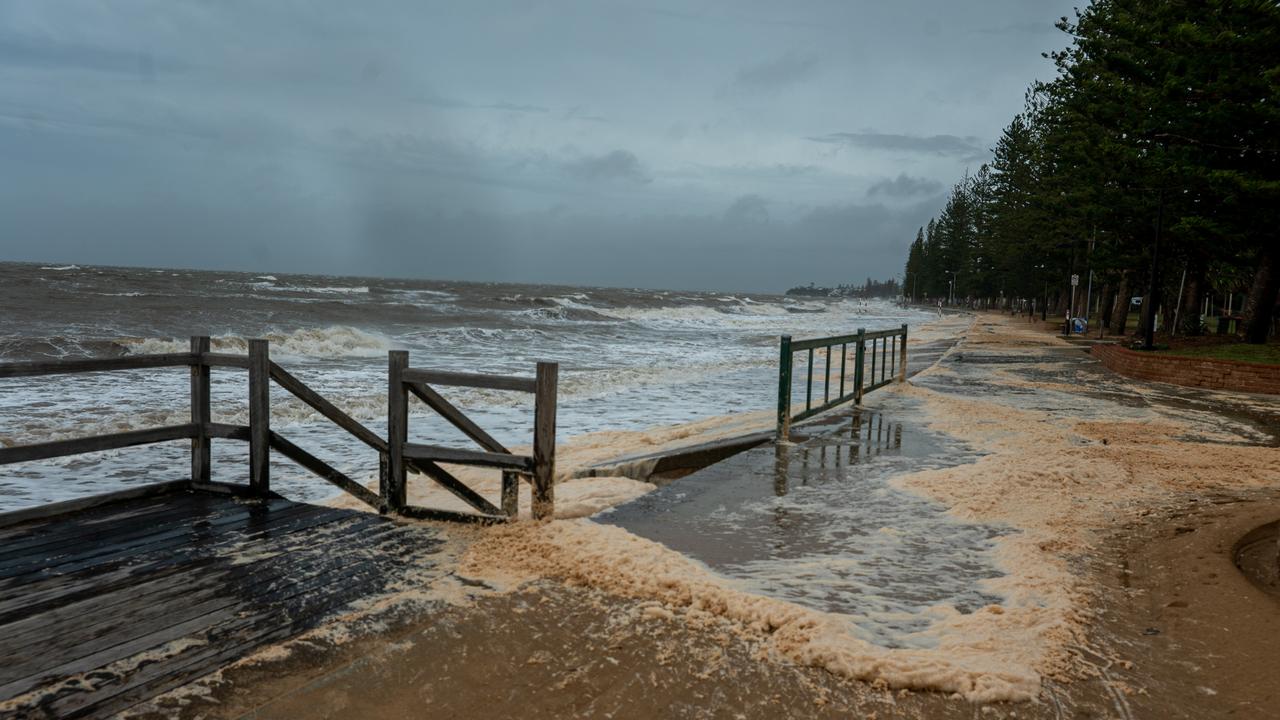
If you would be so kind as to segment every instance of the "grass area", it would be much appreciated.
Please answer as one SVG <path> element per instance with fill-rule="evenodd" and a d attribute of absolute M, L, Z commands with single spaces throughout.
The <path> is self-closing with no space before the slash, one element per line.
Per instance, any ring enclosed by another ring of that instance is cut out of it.
<path fill-rule="evenodd" d="M 1174 348 L 1163 352 L 1173 355 L 1248 362 L 1280 365 L 1280 344 L 1274 343 L 1259 345 L 1243 343 L 1229 343 L 1192 347 Z"/>

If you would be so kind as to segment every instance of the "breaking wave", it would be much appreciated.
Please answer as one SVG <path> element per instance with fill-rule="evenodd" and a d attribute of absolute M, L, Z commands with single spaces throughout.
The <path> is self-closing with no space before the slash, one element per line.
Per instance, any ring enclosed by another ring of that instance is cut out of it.
<path fill-rule="evenodd" d="M 307 328 L 288 332 L 270 333 L 263 336 L 270 344 L 271 354 L 302 358 L 381 357 L 393 346 L 388 338 L 349 326 L 331 326 L 322 328 Z M 128 354 L 142 354 L 186 352 L 189 348 L 189 340 L 181 339 L 130 338 L 114 341 L 123 347 Z M 248 351 L 248 339 L 239 336 L 223 335 L 211 338 L 212 349 L 216 352 L 243 354 Z"/>

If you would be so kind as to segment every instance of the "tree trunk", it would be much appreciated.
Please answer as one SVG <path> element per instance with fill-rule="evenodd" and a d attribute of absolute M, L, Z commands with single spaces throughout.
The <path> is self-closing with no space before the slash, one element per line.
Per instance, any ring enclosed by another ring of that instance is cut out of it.
<path fill-rule="evenodd" d="M 1246 342 L 1260 344 L 1267 342 L 1280 290 L 1280 240 L 1273 238 L 1264 245 L 1264 249 L 1260 255 L 1252 286 L 1246 300 L 1244 311 L 1246 326 Z"/>
<path fill-rule="evenodd" d="M 1192 261 L 1188 266 L 1185 284 L 1183 290 L 1181 306 L 1178 316 L 1178 332 L 1191 336 L 1202 335 L 1204 330 L 1200 315 L 1207 284 L 1204 264 L 1199 261 Z"/>
<path fill-rule="evenodd" d="M 1131 290 L 1129 273 L 1125 273 L 1121 278 L 1114 300 L 1110 316 L 1111 323 L 1110 328 L 1113 335 L 1124 336 L 1127 329 L 1127 322 L 1130 311 Z"/>
<path fill-rule="evenodd" d="M 1101 289 L 1101 295 L 1099 299 L 1099 327 L 1106 328 L 1110 326 L 1113 309 L 1114 297 L 1114 287 L 1112 283 L 1108 282 L 1103 285 Z"/>

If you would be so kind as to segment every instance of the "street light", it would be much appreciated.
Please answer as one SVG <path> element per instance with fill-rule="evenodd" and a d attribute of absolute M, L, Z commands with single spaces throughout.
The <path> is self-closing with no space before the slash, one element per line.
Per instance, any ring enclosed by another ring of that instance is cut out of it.
<path fill-rule="evenodd" d="M 954 305 L 954 287 L 956 279 L 957 271 L 947 270 L 943 272 L 949 274 L 952 276 L 949 282 L 949 305 Z"/>
<path fill-rule="evenodd" d="M 1045 279 L 1045 272 L 1047 265 L 1042 263 L 1035 266 L 1044 283 L 1042 300 L 1041 305 L 1041 311 L 1042 321 L 1047 320 L 1047 306 L 1048 302 L 1047 283 L 1047 279 Z"/>

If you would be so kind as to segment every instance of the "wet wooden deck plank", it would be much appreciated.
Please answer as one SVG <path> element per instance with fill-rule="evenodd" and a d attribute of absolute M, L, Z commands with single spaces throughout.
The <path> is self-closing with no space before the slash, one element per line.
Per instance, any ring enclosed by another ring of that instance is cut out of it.
<path fill-rule="evenodd" d="M 10 562 L 0 561 L 0 588 L 12 578 L 33 574 L 44 577 L 69 575 L 85 568 L 98 568 L 116 560 L 158 555 L 167 556 L 166 550 L 182 553 L 196 552 L 192 546 L 230 542 L 251 533 L 256 534 L 288 530 L 286 523 L 309 522 L 315 519 L 331 520 L 343 517 L 346 511 L 323 509 L 318 514 L 306 506 L 294 504 L 280 504 L 278 500 L 275 507 L 245 508 L 215 517 L 193 517 L 186 523 L 158 526 L 145 525 L 132 531 L 88 539 L 52 550 L 42 547 L 28 551 L 14 550 L 20 555 Z M 239 532 L 231 534 L 224 533 L 224 527 L 235 527 Z"/>
<path fill-rule="evenodd" d="M 217 534 L 217 526 L 244 522 L 256 513 L 264 516 L 270 513 L 273 523 L 280 521 L 279 514 L 297 510 L 284 501 L 275 501 L 278 507 L 276 512 L 257 506 L 232 507 L 220 512 L 207 511 L 183 512 L 172 518 L 133 520 L 105 531 L 64 538 L 36 545 L 6 542 L 5 551 L 10 556 L 0 560 L 0 579 L 35 571 L 50 574 L 63 574 L 71 571 L 58 569 L 64 565 L 99 565 L 98 558 L 120 553 L 130 554 L 154 546 L 177 543 L 205 534 Z M 84 551 L 92 545 L 93 552 Z"/>
<path fill-rule="evenodd" d="M 164 497 L 132 500 L 5 528 L 0 545 L 0 716 L 101 718 L 215 670 L 265 644 L 282 640 L 317 626 L 324 617 L 389 587 L 411 563 L 418 567 L 442 543 L 436 531 L 420 525 L 400 523 L 371 514 L 275 500 L 256 504 L 204 493 L 180 493 Z"/>

